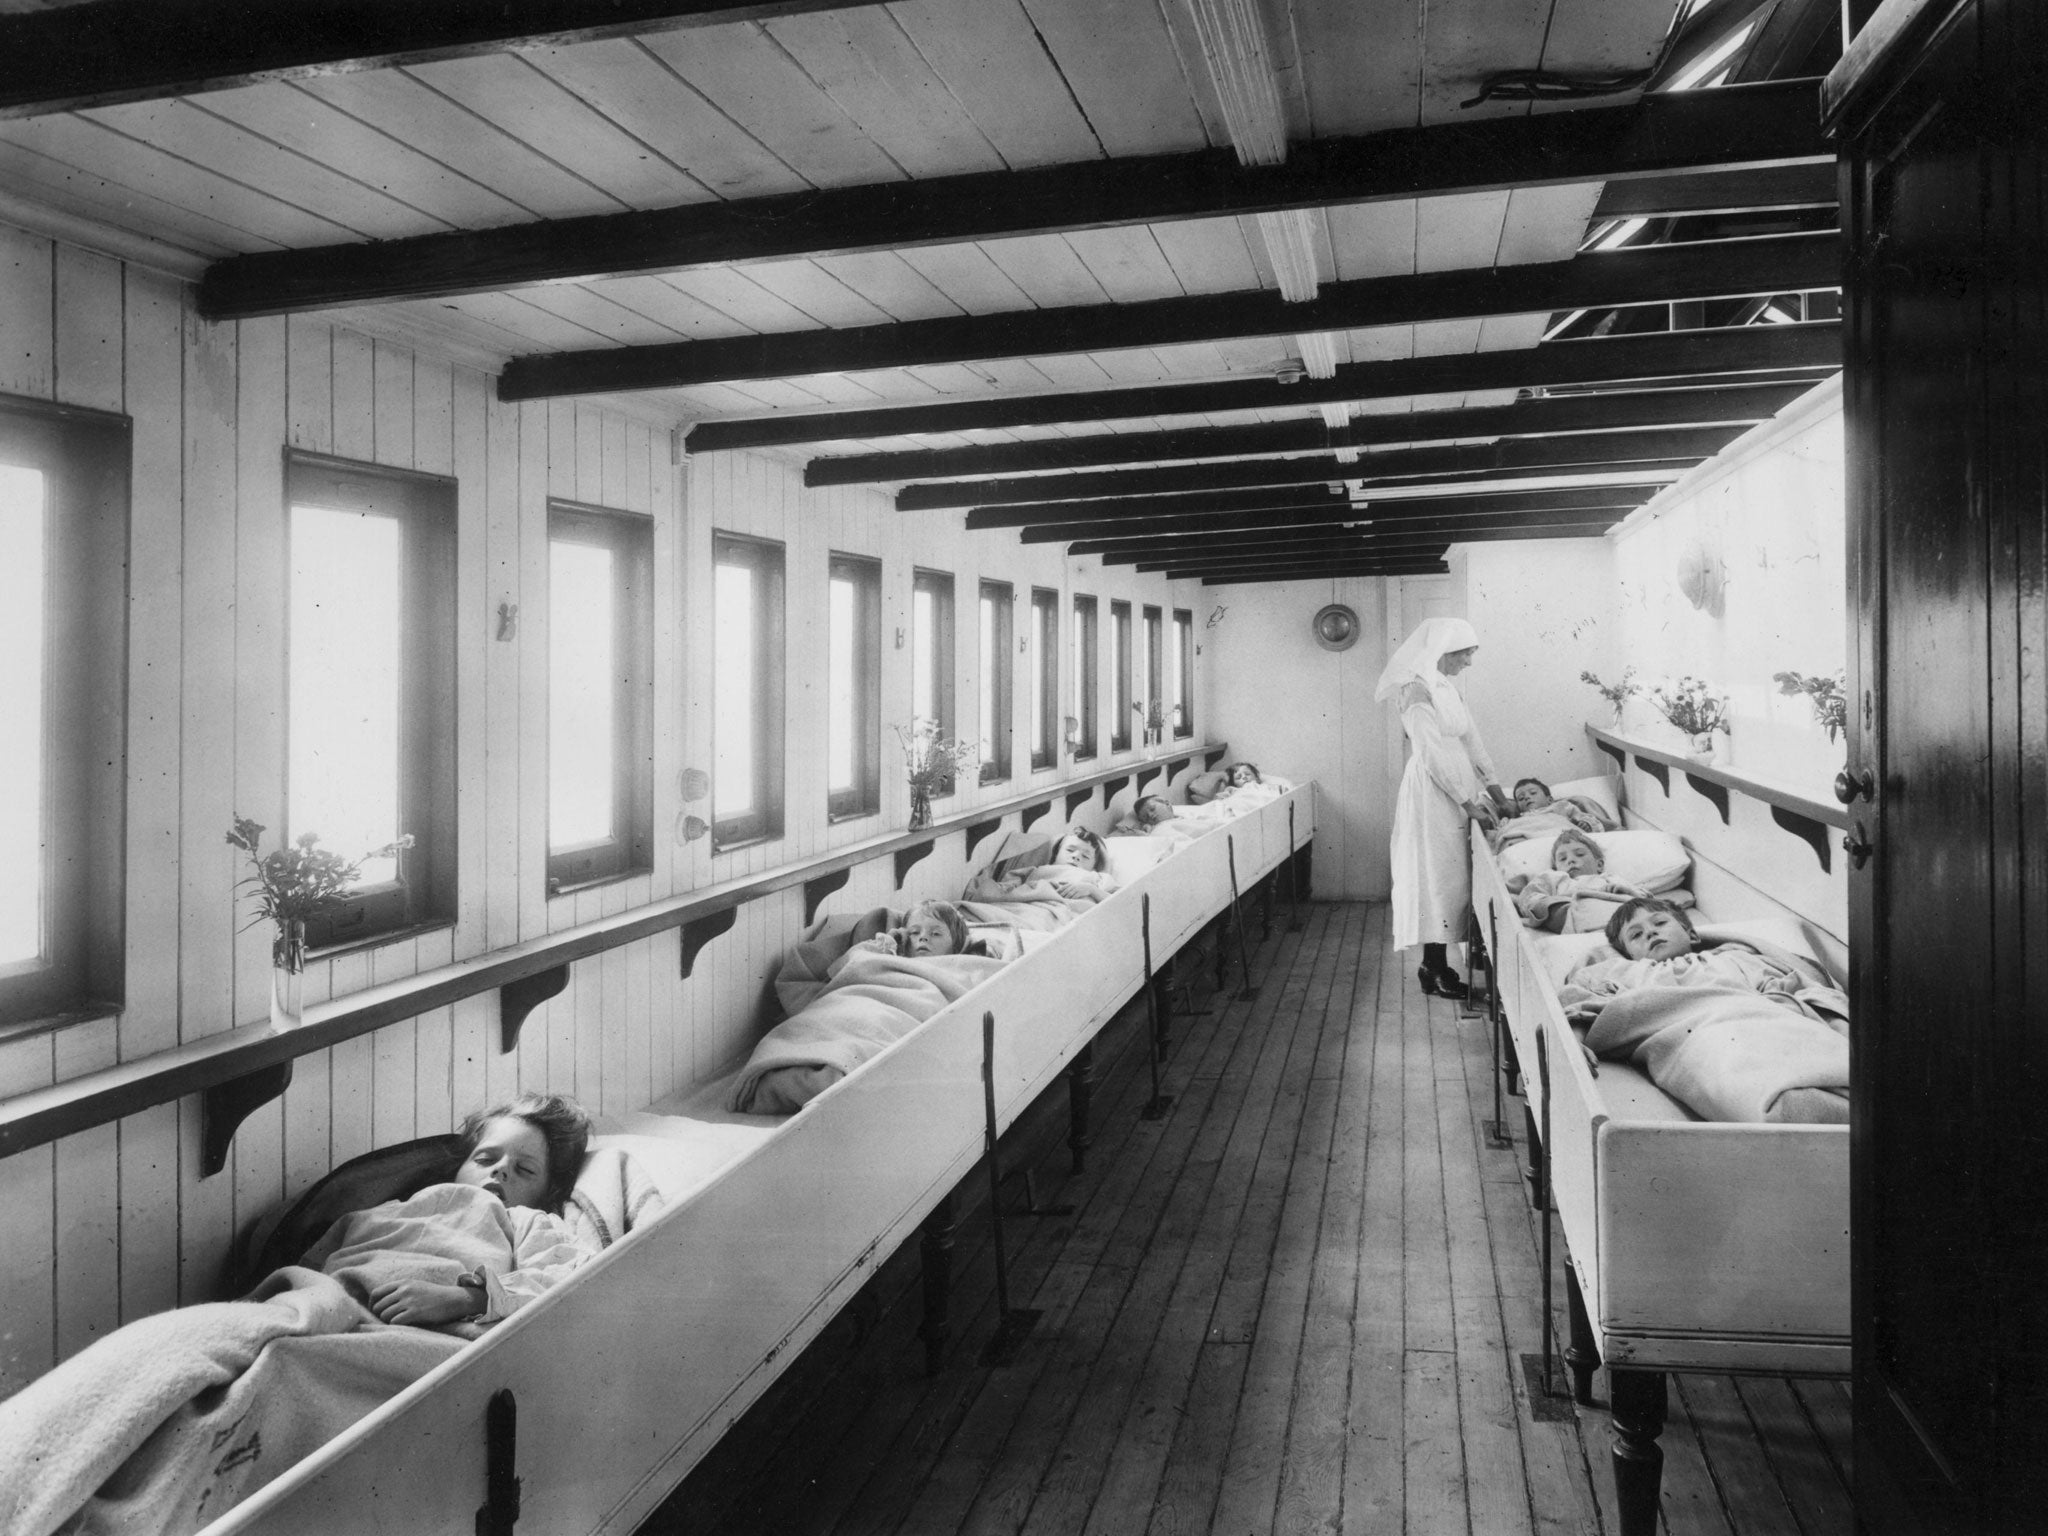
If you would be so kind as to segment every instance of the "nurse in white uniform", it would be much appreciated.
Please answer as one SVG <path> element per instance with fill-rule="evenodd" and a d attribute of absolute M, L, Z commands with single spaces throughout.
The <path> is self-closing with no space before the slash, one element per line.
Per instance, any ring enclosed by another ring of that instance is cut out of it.
<path fill-rule="evenodd" d="M 1410 749 L 1395 808 L 1391 846 L 1393 944 L 1403 951 L 1420 943 L 1424 952 L 1417 976 L 1425 993 L 1455 998 L 1466 996 L 1466 986 L 1447 962 L 1446 945 L 1460 940 L 1470 899 L 1469 820 L 1491 823 L 1505 798 L 1476 726 L 1453 679 L 1470 664 L 1478 636 L 1463 619 L 1442 617 L 1427 619 L 1394 654 L 1377 684 L 1376 700 L 1396 699 Z"/>

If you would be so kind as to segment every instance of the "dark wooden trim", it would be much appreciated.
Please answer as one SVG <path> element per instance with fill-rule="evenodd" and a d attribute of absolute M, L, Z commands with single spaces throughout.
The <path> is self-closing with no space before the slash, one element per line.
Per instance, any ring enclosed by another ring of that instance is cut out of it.
<path fill-rule="evenodd" d="M 1307 379 L 1284 385 L 1262 376 L 1219 382 L 1157 385 L 846 411 L 822 411 L 703 422 L 690 430 L 684 444 L 690 453 L 1025 426 L 1260 409 L 1300 409 L 1323 403 L 1404 398 L 1419 394 L 1625 382 L 1806 376 L 1811 383 L 1842 366 L 1840 323 L 1827 321 L 1551 342 L 1525 349 L 1341 364 L 1329 380 Z"/>
<path fill-rule="evenodd" d="M 527 48 L 848 8 L 852 0 L 643 0 L 502 0 L 488 4 L 438 0 L 96 0 L 92 3 L 8 16 L 0 25 L 0 118 L 15 118 L 192 94 L 282 79 L 297 79 Z"/>
<path fill-rule="evenodd" d="M 826 898 L 846 885 L 850 876 L 850 869 L 842 867 L 825 873 L 805 882 L 803 889 L 804 911 L 804 922 L 808 926 L 815 918 L 818 907 Z"/>
<path fill-rule="evenodd" d="M 1104 779 L 1101 787 L 1105 806 L 1130 783 L 1128 772 Z"/>
<path fill-rule="evenodd" d="M 1245 167 L 1228 148 L 824 189 L 658 210 L 546 220 L 512 226 L 227 258 L 208 269 L 198 294 L 202 313 L 222 318 L 499 290 L 518 286 L 813 256 L 1492 190 L 1832 160 L 1813 126 L 1815 81 L 1779 81 L 1735 91 L 1644 96 L 1637 103 L 1523 117 L 1471 120 L 1292 144 L 1284 165 Z M 20 79 L 16 92 L 47 88 L 42 80 Z"/>
<path fill-rule="evenodd" d="M 1099 500 L 1039 502 L 969 509 L 964 525 L 970 531 L 1094 517 L 1143 517 L 1206 511 L 1293 511 L 1309 509 L 1346 509 L 1350 503 L 1343 493 L 1330 491 L 1319 484 L 1192 493 L 1166 498 L 1108 498 Z M 1054 489 L 1048 476 L 1047 490 Z"/>
<path fill-rule="evenodd" d="M 1813 850 L 1824 873 L 1831 873 L 1830 833 L 1825 825 L 1778 804 L 1771 804 L 1770 811 L 1772 818 L 1780 827 L 1805 841 Z"/>
<path fill-rule="evenodd" d="M 1709 800 L 1715 807 L 1724 825 L 1730 823 L 1730 794 L 1728 785 L 1703 778 L 1695 771 L 1685 770 L 1683 776 L 1693 790 Z"/>
<path fill-rule="evenodd" d="M 916 511 L 1024 503 L 1054 505 L 1062 496 L 1090 500 L 1347 481 L 1373 481 L 1571 466 L 1623 469 L 1658 460 L 1709 457 L 1745 433 L 1747 425 L 1730 425 L 1579 433 L 1547 438 L 1506 438 L 1483 444 L 1384 449 L 1361 454 L 1355 463 L 1324 455 L 984 480 L 931 482 L 908 485 L 894 499 L 899 511 Z"/>
<path fill-rule="evenodd" d="M 894 855 L 894 887 L 900 890 L 910 869 L 931 852 L 936 842 L 936 838 L 927 838 L 906 848 L 898 849 Z"/>
<path fill-rule="evenodd" d="M 1315 419 L 1231 427 L 1041 439 L 938 450 L 916 450 L 811 459 L 805 467 L 805 484 L 816 486 L 1030 473 L 1171 461 L 1443 442 L 1466 438 L 1758 422 L 1769 419 L 1805 390 L 1801 385 L 1777 383 L 1682 390 L 1648 390 L 1548 397 L 1499 406 L 1370 415 L 1335 429 Z"/>
<path fill-rule="evenodd" d="M 965 828 L 965 854 L 971 860 L 978 845 L 989 836 L 1000 830 L 1003 817 L 999 815 L 994 817 L 972 823 Z"/>
<path fill-rule="evenodd" d="M 1154 763 L 1138 768 L 1134 781 L 1134 793 L 1142 798 L 1147 784 L 1160 773 L 1160 765 Z"/>
<path fill-rule="evenodd" d="M 1637 217 L 1655 218 L 1756 210 L 1788 210 L 1837 205 L 1836 170 L 1830 163 L 1813 163 L 1667 176 L 1650 176 L 1608 182 L 1592 215 L 1595 220 Z"/>
<path fill-rule="evenodd" d="M 1715 784 L 1721 784 L 1746 797 L 1783 809 L 1798 817 L 1844 831 L 1851 825 L 1848 811 L 1832 801 L 1814 798 L 1781 786 L 1762 781 L 1720 765 L 1699 763 L 1674 751 L 1628 738 L 1604 727 L 1588 723 L 1585 728 L 1588 737 L 1619 764 L 1623 752 L 1636 756 L 1640 764 L 1645 757 L 1661 765 L 1670 765 Z"/>
<path fill-rule="evenodd" d="M 1204 772 L 1213 771 L 1218 763 L 1227 755 L 1227 748 L 1220 749 L 1205 750 L 1202 754 Z"/>
<path fill-rule="evenodd" d="M 1170 784 L 1173 779 L 1188 766 L 1191 759 L 1184 756 L 1167 761 L 1165 769 L 1166 781 Z"/>
<path fill-rule="evenodd" d="M 1820 97 L 1821 124 L 1830 135 L 1842 132 L 1857 98 L 1866 84 L 1886 77 L 1888 61 L 1904 56 L 1934 32 L 1949 16 L 1968 8 L 1967 0 L 1884 0 L 1846 46 L 1842 58 L 1822 81 Z"/>
<path fill-rule="evenodd" d="M 499 991 L 500 1053 L 508 1053 L 516 1048 L 525 1020 L 533 1008 L 564 991 L 570 979 L 570 966 L 562 965 L 508 982 Z"/>
<path fill-rule="evenodd" d="M 1069 822 L 1093 797 L 1095 792 L 1092 788 L 1070 792 L 1065 799 L 1065 813 Z"/>
<path fill-rule="evenodd" d="M 1105 565 L 1129 565 L 1144 561 L 1177 560 L 1180 555 L 1207 560 L 1256 551 L 1356 551 L 1361 553 L 1419 545 L 1538 538 L 1597 537 L 1629 514 L 1623 509 L 1601 514 L 1570 512 L 1533 515 L 1526 520 L 1504 517 L 1469 522 L 1407 521 L 1320 533 L 1316 530 L 1249 530 L 1225 536 L 1176 536 L 1092 542 L 1089 546 L 1069 545 L 1068 553 L 1093 555 Z"/>
<path fill-rule="evenodd" d="M 1253 531 L 1292 530 L 1303 532 L 1330 525 L 1364 520 L 1452 524 L 1626 513 L 1644 504 L 1662 484 L 1655 486 L 1606 486 L 1546 491 L 1499 491 L 1437 497 L 1371 501 L 1358 508 L 1344 501 L 1290 511 L 1231 510 L 1138 517 L 1113 516 L 1026 526 L 1019 531 L 1023 543 L 1069 542 L 1069 553 L 1078 554 L 1158 536 L 1207 534 L 1225 538 Z"/>
<path fill-rule="evenodd" d="M 1600 739 L 1596 736 L 1594 745 L 1614 761 L 1617 772 L 1626 772 L 1626 752 L 1609 740 Z"/>
<path fill-rule="evenodd" d="M 1023 808 L 1020 814 L 1019 821 L 1020 831 L 1028 831 L 1035 822 L 1049 812 L 1054 802 L 1051 798 Z"/>
<path fill-rule="evenodd" d="M 671 929 L 682 929 L 681 975 L 687 977 L 702 945 L 733 927 L 739 906 L 973 825 L 999 826 L 1003 816 L 1047 795 L 1043 786 L 1032 794 L 984 804 L 922 829 L 878 836 L 818 857 L 710 886 L 310 1007 L 300 1028 L 280 1034 L 266 1020 L 0 1100 L 0 1158 L 314 1054 L 354 1038 Z M 1071 779 L 1071 786 L 1123 785 L 1128 770 L 1118 767 Z M 1202 749 L 1228 752 L 1227 741 Z"/>
<path fill-rule="evenodd" d="M 512 359 L 499 377 L 498 397 L 510 401 L 592 393 L 688 387 L 702 384 L 1261 337 L 1571 309 L 1712 299 L 1838 287 L 1840 280 L 1839 236 L 1832 232 L 1602 252 L 1561 261 L 1400 275 L 1326 284 L 1312 300 L 1290 304 L 1275 290 L 1249 290 L 1117 304 L 1086 305 L 523 356 Z"/>
<path fill-rule="evenodd" d="M 1377 576 L 1443 574 L 1449 569 L 1445 562 L 1438 560 L 1409 564 L 1335 565 L 1323 562 L 1299 566 L 1235 569 L 1200 575 L 1204 587 L 1259 583 L 1324 580 L 1334 576 Z"/>
<path fill-rule="evenodd" d="M 200 1174 L 204 1179 L 225 1169 L 235 1132 L 251 1112 L 285 1093 L 293 1076 L 294 1062 L 288 1059 L 209 1086 L 201 1092 L 201 1141 Z"/>
<path fill-rule="evenodd" d="M 1647 757 L 1639 750 L 1632 750 L 1636 767 L 1656 779 L 1667 798 L 1670 793 L 1669 768 L 1671 759 L 1660 757 Z"/>

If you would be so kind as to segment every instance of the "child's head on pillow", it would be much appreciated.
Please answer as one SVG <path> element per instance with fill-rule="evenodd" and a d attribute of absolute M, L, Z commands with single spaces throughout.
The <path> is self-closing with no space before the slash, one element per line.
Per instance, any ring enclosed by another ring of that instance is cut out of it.
<path fill-rule="evenodd" d="M 908 956 L 925 956 L 963 953 L 968 945 L 967 925 L 959 910 L 947 901 L 927 900 L 919 903 L 910 910 L 903 928 L 896 935 L 897 953 Z"/>
<path fill-rule="evenodd" d="M 462 1156 L 452 1182 L 484 1188 L 506 1204 L 556 1212 L 568 1197 L 582 1168 L 590 1132 L 590 1119 L 582 1108 L 566 1096 L 525 1092 L 509 1102 L 470 1114 L 461 1125 Z"/>
<path fill-rule="evenodd" d="M 1226 771 L 1229 784 L 1233 787 L 1243 787 L 1257 783 L 1263 783 L 1262 775 L 1256 765 L 1247 761 L 1241 761 L 1229 766 Z"/>
<path fill-rule="evenodd" d="M 1101 838 L 1091 830 L 1079 826 L 1068 830 L 1053 848 L 1050 858 L 1052 864 L 1098 871 L 1106 869 L 1107 857 L 1106 848 Z"/>
<path fill-rule="evenodd" d="M 1527 814 L 1542 809 L 1550 804 L 1553 798 L 1549 786 L 1542 780 L 1532 777 L 1524 777 L 1516 781 L 1513 787 L 1512 797 L 1518 814 Z"/>
<path fill-rule="evenodd" d="M 1136 800 L 1131 815 L 1138 825 L 1149 829 L 1175 818 L 1175 809 L 1171 802 L 1158 795 L 1148 795 Z"/>
<path fill-rule="evenodd" d="M 1611 947 L 1628 958 L 1665 960 L 1689 953 L 1698 946 L 1698 938 L 1689 918 L 1682 908 L 1655 897 L 1638 897 L 1622 902 L 1606 924 L 1606 937 Z"/>
<path fill-rule="evenodd" d="M 1566 829 L 1556 834 L 1551 853 L 1551 869 L 1577 879 L 1601 873 L 1605 867 L 1605 857 L 1601 850 L 1583 833 L 1574 829 Z"/>

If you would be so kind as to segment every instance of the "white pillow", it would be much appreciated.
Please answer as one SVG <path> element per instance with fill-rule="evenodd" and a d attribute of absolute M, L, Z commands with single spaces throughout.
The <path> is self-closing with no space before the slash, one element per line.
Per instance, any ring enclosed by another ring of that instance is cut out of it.
<path fill-rule="evenodd" d="M 1590 840 L 1601 850 L 1605 860 L 1604 874 L 1652 894 L 1682 887 L 1690 869 L 1690 858 L 1681 841 L 1670 833 L 1649 828 L 1592 834 Z M 1509 844 L 1496 858 L 1504 878 L 1529 877 L 1549 869 L 1555 833 Z"/>
<path fill-rule="evenodd" d="M 1692 914 L 1697 928 L 1710 931 L 1714 936 L 1753 937 L 1812 960 L 1825 975 L 1830 971 L 1824 959 L 1814 953 L 1815 947 L 1799 922 L 1789 917 L 1768 917 L 1718 923 Z M 1560 988 L 1571 971 L 1598 952 L 1604 958 L 1616 954 L 1607 944 L 1603 931 L 1557 935 L 1529 935 L 1553 989 Z"/>
<path fill-rule="evenodd" d="M 1120 889 L 1151 869 L 1177 845 L 1166 839 L 1144 836 L 1132 837 L 1124 836 L 1105 839 L 1106 857 L 1105 870 Z"/>
<path fill-rule="evenodd" d="M 1596 953 L 1611 957 L 1615 952 L 1607 945 L 1603 931 L 1595 931 L 1554 935 L 1533 935 L 1532 940 L 1536 946 L 1539 959 L 1554 991 L 1560 988 L 1571 971 Z"/>
<path fill-rule="evenodd" d="M 1583 796 L 1599 802 L 1614 820 L 1619 821 L 1619 807 L 1620 779 L 1603 776 L 1568 782 L 1561 782 L 1550 787 L 1554 798 L 1563 799 L 1573 796 Z"/>

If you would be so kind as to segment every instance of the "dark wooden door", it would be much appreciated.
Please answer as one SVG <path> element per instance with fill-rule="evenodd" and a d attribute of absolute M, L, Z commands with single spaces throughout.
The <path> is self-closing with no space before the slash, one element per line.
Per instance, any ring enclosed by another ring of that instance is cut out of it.
<path fill-rule="evenodd" d="M 2048 636 L 2042 532 L 2048 485 L 2042 125 L 2047 40 L 2035 0 L 1888 6 L 1895 45 L 1857 78 L 1854 52 L 1838 79 L 1837 121 L 1845 130 L 1851 577 L 1857 614 L 1850 769 L 1870 772 L 1871 794 L 1852 803 L 1870 859 L 1850 876 L 1854 1003 L 1853 1254 L 1857 1505 L 1865 1530 L 1947 1536 L 2048 1530 L 2048 1242 L 2048 998 Z"/>

